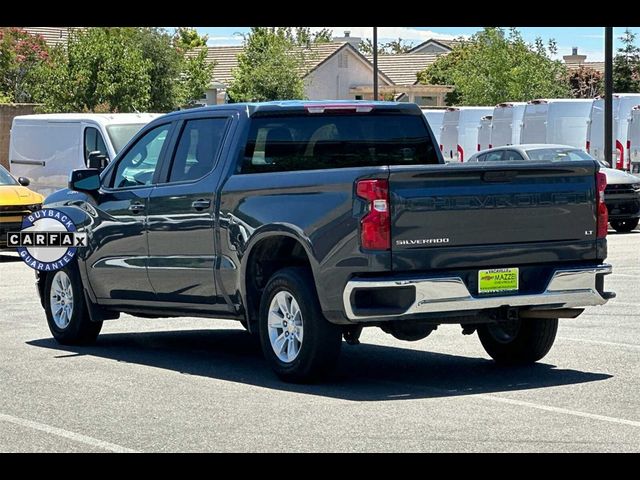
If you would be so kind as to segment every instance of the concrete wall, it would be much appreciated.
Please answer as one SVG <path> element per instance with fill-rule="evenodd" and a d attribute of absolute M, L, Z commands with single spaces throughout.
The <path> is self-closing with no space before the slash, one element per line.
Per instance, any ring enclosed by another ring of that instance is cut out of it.
<path fill-rule="evenodd" d="M 350 100 L 355 99 L 355 95 L 349 92 L 350 87 L 373 85 L 373 69 L 349 49 L 344 49 L 336 54 L 305 78 L 305 92 L 308 99 L 313 100 L 339 99 Z M 379 84 L 384 85 L 388 84 L 379 76 Z"/>
<path fill-rule="evenodd" d="M 22 115 L 33 114 L 36 105 L 32 104 L 0 104 L 0 164 L 9 170 L 9 154 L 10 132 L 13 119 L 15 116 Z"/>

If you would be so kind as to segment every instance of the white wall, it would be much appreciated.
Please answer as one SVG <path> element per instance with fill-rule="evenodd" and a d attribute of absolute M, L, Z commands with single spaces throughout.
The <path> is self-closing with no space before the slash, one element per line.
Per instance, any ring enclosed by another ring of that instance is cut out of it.
<path fill-rule="evenodd" d="M 429 44 L 425 45 L 420 48 L 415 50 L 410 53 L 412 54 L 439 54 L 446 53 L 450 52 L 450 49 L 446 48 L 434 43 Z"/>
<path fill-rule="evenodd" d="M 373 86 L 373 69 L 365 63 L 354 53 L 350 49 L 346 48 L 336 54 L 305 78 L 305 93 L 308 99 L 313 100 L 338 99 L 355 99 L 355 95 L 349 92 L 350 88 L 358 86 Z M 379 85 L 389 85 L 383 79 L 379 77 Z M 340 55 L 345 55 L 341 60 Z M 344 61 L 346 56 L 346 67 Z"/>

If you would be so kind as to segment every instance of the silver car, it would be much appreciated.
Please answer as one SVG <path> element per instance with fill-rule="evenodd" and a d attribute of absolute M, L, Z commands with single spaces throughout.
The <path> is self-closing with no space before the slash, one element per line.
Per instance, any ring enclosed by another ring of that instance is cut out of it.
<path fill-rule="evenodd" d="M 629 232 L 638 226 L 640 215 L 640 177 L 622 171 L 609 168 L 609 163 L 599 159 L 600 169 L 607 176 L 607 186 L 605 192 L 605 201 L 609 214 L 609 224 L 618 232 Z M 538 161 L 560 161 L 595 160 L 588 153 L 575 147 L 565 145 L 545 144 L 521 144 L 517 145 L 503 146 L 477 152 L 469 158 L 468 162 Z"/>

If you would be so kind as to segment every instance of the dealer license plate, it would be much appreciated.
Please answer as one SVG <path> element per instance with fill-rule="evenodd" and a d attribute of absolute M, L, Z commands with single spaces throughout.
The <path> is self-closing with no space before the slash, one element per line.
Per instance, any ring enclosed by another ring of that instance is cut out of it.
<path fill-rule="evenodd" d="M 519 287 L 519 268 L 515 267 L 516 268 L 505 268 L 497 269 L 479 270 L 478 275 L 478 291 L 480 294 L 487 293 L 493 293 L 518 291 Z"/>

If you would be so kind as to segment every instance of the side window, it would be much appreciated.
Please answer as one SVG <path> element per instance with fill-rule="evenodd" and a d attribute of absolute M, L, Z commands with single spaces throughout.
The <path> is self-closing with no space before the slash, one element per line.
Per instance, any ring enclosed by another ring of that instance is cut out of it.
<path fill-rule="evenodd" d="M 483 154 L 478 156 L 477 155 L 476 159 L 478 162 L 482 162 L 486 161 L 486 154 Z"/>
<path fill-rule="evenodd" d="M 490 152 L 485 155 L 484 161 L 492 162 L 497 161 L 501 161 L 503 158 L 503 151 L 493 151 L 495 152 Z"/>
<path fill-rule="evenodd" d="M 111 186 L 114 188 L 121 188 L 135 186 L 150 185 L 155 171 L 162 148 L 167 138 L 168 133 L 170 129 L 170 124 L 166 124 L 157 127 L 148 132 L 136 142 L 120 160 L 116 168 Z"/>
<path fill-rule="evenodd" d="M 521 154 L 516 151 L 512 150 L 507 150 L 504 152 L 504 156 L 503 160 L 508 161 L 520 161 L 524 160 L 524 159 Z"/>
<path fill-rule="evenodd" d="M 227 118 L 207 118 L 186 121 L 176 148 L 169 176 L 169 182 L 187 181 L 199 179 L 213 170 L 218 153 L 221 147 L 227 124 Z"/>
<path fill-rule="evenodd" d="M 84 155 L 85 165 L 88 161 L 89 153 L 93 151 L 98 151 L 103 154 L 108 156 L 108 152 L 104 141 L 101 132 L 97 129 L 93 127 L 86 127 L 84 131 Z"/>

